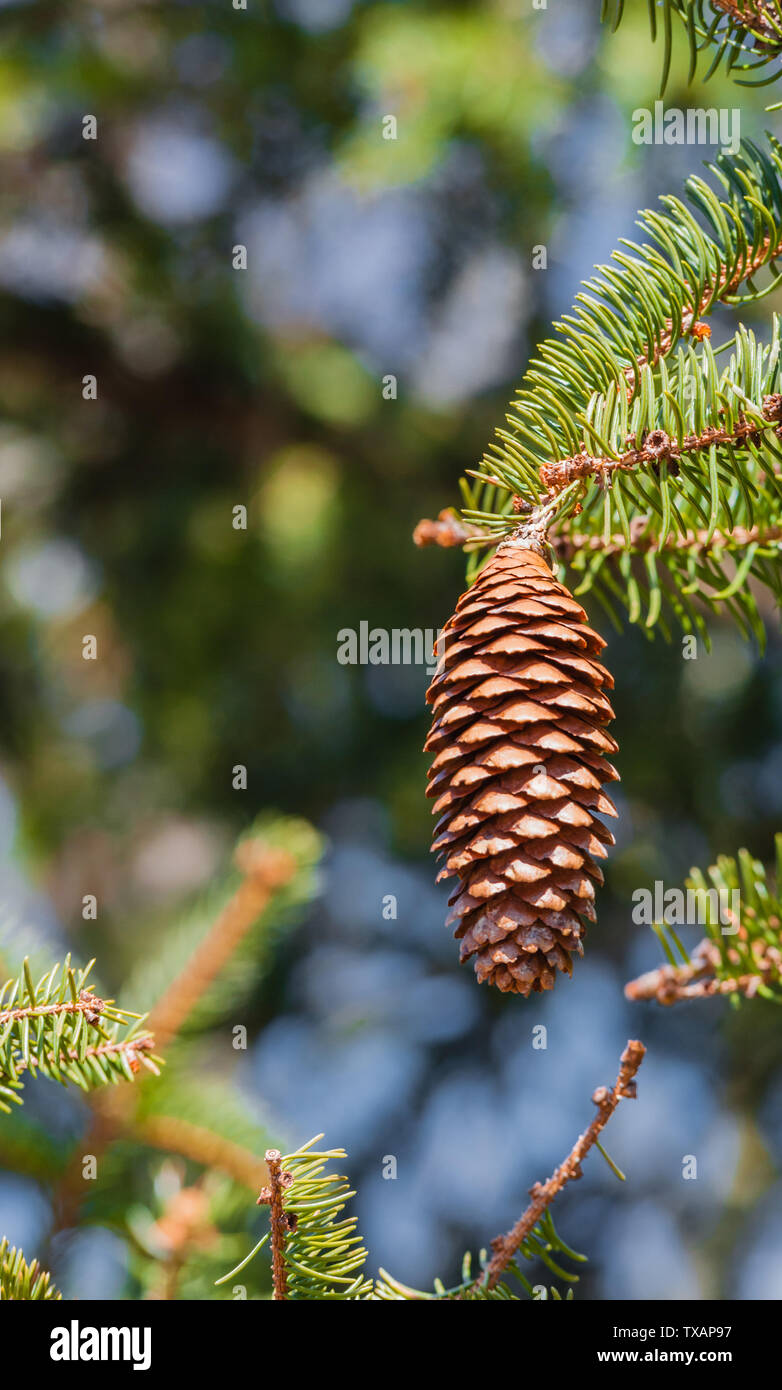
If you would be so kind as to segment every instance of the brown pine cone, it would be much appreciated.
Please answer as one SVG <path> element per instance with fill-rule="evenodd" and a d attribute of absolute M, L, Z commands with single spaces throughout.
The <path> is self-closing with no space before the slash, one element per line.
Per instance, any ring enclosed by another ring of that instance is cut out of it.
<path fill-rule="evenodd" d="M 584 919 L 594 920 L 594 885 L 604 880 L 596 859 L 604 858 L 614 838 L 594 813 L 617 814 L 600 785 L 619 776 L 604 755 L 618 748 L 604 727 L 615 715 L 603 689 L 613 687 L 613 679 L 596 657 L 606 643 L 586 625 L 585 612 L 537 552 L 512 541 L 503 543 L 470 589 L 461 598 L 444 631 L 443 656 L 426 698 L 433 706 L 434 721 L 425 748 L 435 754 L 427 794 L 435 798 L 434 813 L 440 813 L 432 849 L 446 858 L 437 880 L 456 874 L 461 882 L 449 901 L 463 960 L 473 957 L 478 980 L 523 995 L 553 987 L 558 969 L 571 974 L 573 953 L 583 954 Z"/>

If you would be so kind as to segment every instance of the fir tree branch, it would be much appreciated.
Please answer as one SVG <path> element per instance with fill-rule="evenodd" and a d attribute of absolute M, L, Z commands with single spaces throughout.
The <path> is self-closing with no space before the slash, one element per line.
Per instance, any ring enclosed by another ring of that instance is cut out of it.
<path fill-rule="evenodd" d="M 33 1004 L 13 1009 L 0 1010 L 0 1030 L 9 1022 L 33 1018 L 42 1018 L 50 1015 L 83 1013 L 88 1023 L 97 1023 L 99 1018 L 106 1010 L 106 1003 L 88 989 L 81 990 L 77 999 L 39 1005 Z"/>
<path fill-rule="evenodd" d="M 645 464 L 658 465 L 663 462 L 676 465 L 683 455 L 696 455 L 724 445 L 731 445 L 735 449 L 743 449 L 758 443 L 763 430 L 767 429 L 779 434 L 779 423 L 782 418 L 782 395 L 775 393 L 763 397 L 760 407 L 764 423 L 740 415 L 732 428 L 709 426 L 697 434 L 685 434 L 680 441 L 671 437 L 662 429 L 651 430 L 644 435 L 642 443 L 637 446 L 634 434 L 626 437 L 624 450 L 616 457 L 589 454 L 585 451 L 540 467 L 541 480 L 547 489 L 546 498 L 553 498 L 576 479 L 593 478 L 602 487 L 610 486 L 611 476 L 616 470 L 629 471 Z"/>
<path fill-rule="evenodd" d="M 300 820 L 270 819 L 261 829 L 240 840 L 233 859 L 243 877 L 229 898 L 222 891 L 223 905 L 214 921 L 196 922 L 197 942 L 192 946 L 194 932 L 189 922 L 183 932 L 175 928 L 175 951 L 164 941 L 158 958 L 147 962 L 138 980 L 131 980 L 131 988 L 144 991 L 175 958 L 179 970 L 149 1016 L 157 1038 L 168 1038 L 169 1054 L 177 1032 L 197 1010 L 198 1023 L 203 1027 L 204 995 L 211 996 L 240 958 L 260 917 L 265 940 L 269 907 L 278 907 L 278 897 L 289 905 L 307 898 L 312 892 L 312 866 L 320 846 L 310 826 Z M 81 1147 L 97 1155 L 120 1135 L 221 1171 L 255 1192 L 267 1178 L 266 1164 L 250 1145 L 255 1141 L 268 1142 L 267 1136 L 247 1119 L 245 1108 L 232 1103 L 232 1094 L 221 1084 L 201 1075 L 195 1087 L 188 1082 L 186 1072 L 201 1064 L 191 1058 L 187 1068 L 176 1065 L 185 1044 L 179 1041 L 161 1087 L 141 1087 L 134 1099 L 122 1092 L 90 1099 L 93 1113 Z M 55 1195 L 58 1230 L 74 1224 L 84 1193 L 80 1163 L 76 1155 L 62 1176 Z M 201 1124 L 201 1118 L 208 1115 L 211 1124 Z"/>
<path fill-rule="evenodd" d="M 150 1033 L 140 1033 L 129 1039 L 114 1040 L 95 1045 L 89 1045 L 81 1052 L 75 1048 L 69 1048 L 58 1055 L 50 1053 L 45 1056 L 50 1068 L 67 1061 L 80 1062 L 103 1058 L 112 1062 L 119 1061 L 124 1072 L 128 1068 L 134 1075 L 143 1064 L 155 1075 L 159 1075 L 159 1070 L 154 1062 L 143 1054 L 152 1052 L 155 1045 L 154 1035 Z M 23 1059 L 17 1064 L 17 1074 L 21 1074 L 31 1064 Z"/>
<path fill-rule="evenodd" d="M 656 535 L 646 532 L 646 518 L 634 518 L 630 523 L 631 543 L 629 550 L 635 554 L 676 550 L 683 552 L 699 554 L 724 549 L 744 551 L 750 545 L 777 548 L 782 539 L 782 525 L 756 526 L 749 528 L 740 526 L 727 533 L 717 529 L 711 537 L 706 529 L 668 535 L 661 546 Z M 612 533 L 606 541 L 599 535 L 570 531 L 550 536 L 549 541 L 557 558 L 569 563 L 579 551 L 599 552 L 605 556 L 612 556 L 628 551 L 627 541 L 621 533 Z"/>
<path fill-rule="evenodd" d="M 587 1258 L 566 1245 L 555 1228 L 550 1211 L 545 1209 L 541 1217 L 525 1235 L 516 1253 L 506 1266 L 505 1275 L 518 1282 L 529 1297 L 535 1301 L 546 1299 L 563 1301 L 557 1286 L 533 1285 L 524 1273 L 518 1257 L 530 1262 L 542 1262 L 551 1273 L 571 1285 L 578 1281 L 579 1276 L 567 1270 L 553 1258 L 563 1257 L 570 1261 L 585 1262 Z M 502 1279 L 490 1288 L 486 1281 L 487 1251 L 481 1250 L 479 1258 L 481 1273 L 477 1278 L 472 1277 L 472 1256 L 468 1252 L 463 1258 L 460 1283 L 447 1289 L 439 1279 L 435 1279 L 433 1293 L 417 1290 L 405 1285 L 381 1268 L 371 1298 L 387 1301 L 520 1301 L 507 1279 Z M 571 1286 L 566 1293 L 566 1300 L 573 1300 L 573 1290 Z"/>
<path fill-rule="evenodd" d="M 158 1037 L 165 1043 L 175 1036 L 267 906 L 274 893 L 291 880 L 297 869 L 296 858 L 285 850 L 268 846 L 261 840 L 245 840 L 238 846 L 234 861 L 245 877 L 208 933 L 187 962 L 181 973 L 169 986 L 152 1010 L 149 1020 Z"/>
<path fill-rule="evenodd" d="M 487 1254 L 483 1249 L 480 1253 L 481 1277 L 473 1279 L 471 1254 L 465 1254 L 462 1264 L 460 1284 L 447 1289 L 439 1279 L 435 1279 L 433 1292 L 417 1290 L 406 1285 L 381 1268 L 371 1298 L 385 1301 L 521 1301 L 506 1279 L 489 1288 L 483 1277 L 487 1265 Z M 554 1256 L 582 1263 L 587 1258 L 566 1245 L 557 1232 L 548 1209 L 527 1235 L 520 1246 L 517 1255 L 528 1261 L 542 1262 L 548 1270 L 571 1285 L 578 1281 L 579 1276 L 570 1272 L 554 1261 Z M 557 1286 L 533 1285 L 525 1275 L 518 1260 L 514 1259 L 508 1264 L 505 1274 L 518 1282 L 533 1301 L 546 1300 L 563 1301 Z M 573 1300 L 573 1288 L 569 1286 L 565 1300 Z"/>
<path fill-rule="evenodd" d="M 270 1229 L 238 1265 L 215 1282 L 220 1286 L 238 1275 L 263 1247 L 271 1242 L 275 1300 L 363 1300 L 373 1297 L 373 1283 L 364 1273 L 367 1254 L 356 1231 L 356 1217 L 342 1215 L 346 1204 L 355 1195 L 342 1175 L 327 1170 L 329 1163 L 346 1157 L 344 1149 L 316 1151 L 313 1146 L 324 1136 L 318 1135 L 296 1151 L 282 1157 L 277 1150 L 268 1150 L 266 1156 L 271 1182 L 260 1194 L 258 1202 L 270 1206 Z"/>
<path fill-rule="evenodd" d="M 140 955 L 124 987 L 153 1011 L 172 984 L 190 975 L 193 959 L 210 941 L 209 983 L 195 981 L 188 1013 L 180 1028 L 191 1037 L 224 1022 L 252 992 L 285 926 L 298 919 L 317 888 L 317 865 L 322 849 L 321 838 L 305 820 L 266 814 L 240 841 L 235 852 L 240 859 L 253 853 L 253 845 L 263 857 L 293 856 L 294 868 L 252 920 L 253 905 L 244 898 L 243 915 L 246 929 L 224 939 L 229 952 L 223 950 L 216 928 L 248 874 L 243 873 L 235 857 L 228 871 L 218 874 L 205 894 L 199 895 L 163 934 L 155 934 L 155 949 Z M 211 948 L 217 945 L 223 962 L 215 975 L 214 966 L 218 961 Z"/>
<path fill-rule="evenodd" d="M 621 1059 L 619 1074 L 612 1090 L 601 1086 L 592 1095 L 599 1112 L 566 1159 L 545 1184 L 536 1184 L 531 1190 L 532 1203 L 510 1232 L 492 1241 L 493 1256 L 490 1262 L 481 1251 L 481 1274 L 473 1279 L 470 1255 L 464 1257 L 461 1282 L 448 1289 L 437 1279 L 432 1293 L 409 1288 L 381 1269 L 374 1284 L 363 1274 L 367 1256 L 356 1230 L 356 1217 L 342 1215 L 346 1202 L 356 1194 L 348 1189 L 347 1178 L 325 1170 L 330 1161 L 346 1157 L 344 1150 L 314 1152 L 313 1145 L 324 1136 L 318 1135 L 299 1150 L 282 1158 L 278 1150 L 266 1151 L 270 1180 L 257 1201 L 270 1207 L 270 1229 L 236 1267 L 216 1281 L 221 1286 L 237 1276 L 266 1244 L 271 1244 L 274 1299 L 336 1299 L 382 1301 L 478 1301 L 496 1299 L 519 1301 L 502 1275 L 514 1277 L 531 1298 L 539 1296 L 518 1264 L 518 1256 L 527 1261 L 541 1261 L 553 1274 L 571 1284 L 578 1278 L 555 1262 L 554 1255 L 577 1261 L 586 1259 L 568 1247 L 555 1229 L 549 1205 L 568 1182 L 581 1176 L 581 1162 L 592 1147 L 597 1146 L 617 1176 L 622 1176 L 599 1143 L 599 1136 L 621 1100 L 636 1096 L 635 1078 L 645 1054 L 643 1043 L 629 1040 Z M 551 1288 L 551 1299 L 562 1298 L 556 1288 Z"/>
<path fill-rule="evenodd" d="M 782 55 L 782 10 L 777 0 L 659 0 L 659 4 L 648 0 L 647 9 L 652 41 L 662 32 L 663 39 L 663 56 L 660 95 L 665 91 L 670 73 L 673 49 L 673 17 L 686 29 L 689 52 L 688 81 L 693 82 L 702 53 L 715 50 L 705 77 L 707 81 L 723 63 L 728 74 L 737 73 L 739 85 L 767 85 L 778 79 L 778 68 L 769 76 L 753 78 Z M 624 0 L 603 0 L 601 18 L 616 30 L 629 9 Z M 745 73 L 753 74 L 752 78 L 742 77 Z"/>
<path fill-rule="evenodd" d="M 714 167 L 729 195 L 721 201 L 701 179 L 688 181 L 690 198 L 718 235 L 709 239 L 680 201 L 667 199 L 668 215 L 644 213 L 640 219 L 659 245 L 633 247 L 641 259 L 615 252 L 616 266 L 603 266 L 559 329 L 563 338 L 543 343 L 508 417 L 512 430 L 502 429 L 481 470 L 469 471 L 474 483 L 463 480 L 462 544 L 471 553 L 510 537 L 548 557 L 549 549 L 580 578 L 569 581 L 577 596 L 592 592 L 619 630 L 623 618 L 670 637 L 672 622 L 710 642 L 703 612 L 728 612 L 762 648 L 766 636 L 750 579 L 782 602 L 779 525 L 782 518 L 781 374 L 782 334 L 776 314 L 767 346 L 741 325 L 733 339 L 714 350 L 700 320 L 690 323 L 688 305 L 694 302 L 708 310 L 719 299 L 740 302 L 733 292 L 748 274 L 743 302 L 762 293 L 752 278 L 759 264 L 773 265 L 782 237 L 782 155 L 773 138 L 769 155 L 745 145 L 734 167 L 722 160 Z M 759 214 L 751 229 L 742 220 L 749 204 L 736 196 L 734 180 L 753 190 L 748 196 Z M 687 325 L 698 340 L 666 360 Z M 745 534 L 751 537 L 733 569 L 730 555 Z M 467 577 L 474 578 L 480 563 L 472 553 Z M 718 354 L 730 351 L 727 367 L 718 369 Z M 630 564 L 634 553 L 645 558 L 640 570 Z M 628 371 L 634 372 L 635 389 L 628 393 Z M 612 539 L 620 533 L 625 543 L 619 550 Z M 580 543 L 568 546 L 569 534 L 577 533 Z"/>
<path fill-rule="evenodd" d="M 646 1049 L 640 1041 L 630 1040 L 622 1054 L 618 1076 L 613 1088 L 600 1087 L 593 1093 L 592 1100 L 599 1110 L 591 1124 L 579 1138 L 568 1156 L 544 1184 L 536 1183 L 530 1190 L 531 1202 L 516 1224 L 507 1234 L 495 1238 L 491 1243 L 494 1254 L 481 1277 L 475 1281 L 473 1288 L 483 1285 L 490 1290 L 495 1288 L 524 1242 L 540 1220 L 546 1209 L 567 1183 L 582 1176 L 581 1164 L 622 1099 L 636 1098 L 636 1075 L 644 1057 Z"/>
<path fill-rule="evenodd" d="M 744 28 L 751 29 L 761 37 L 779 39 L 782 46 L 782 26 L 779 13 L 772 4 L 772 0 L 746 0 L 746 3 L 739 3 L 739 0 L 710 0 L 714 9 L 722 11 Z"/>
<path fill-rule="evenodd" d="M 0 1110 L 10 1111 L 10 1102 L 21 1104 L 22 1075 L 42 1075 L 65 1084 L 72 1082 L 86 1091 L 123 1079 L 132 1080 L 141 1066 L 158 1075 L 158 1064 L 153 1054 L 154 1038 L 150 1029 L 142 1029 L 144 1016 L 134 1015 L 95 995 L 87 981 L 94 962 L 77 973 L 68 956 L 62 969 L 57 964 L 35 984 L 27 959 L 17 979 L 7 980 L 0 990 Z"/>
<path fill-rule="evenodd" d="M 653 927 L 668 957 L 668 962 L 626 984 L 625 995 L 633 1001 L 655 1000 L 664 1006 L 692 999 L 728 996 L 735 1006 L 743 999 L 761 998 L 782 1003 L 782 834 L 776 835 L 777 885 L 771 883 L 762 864 L 743 849 L 735 857 L 721 856 L 705 875 L 695 868 L 685 882 L 699 923 L 706 926 L 707 934 L 689 955 L 675 930 L 681 923 L 656 922 Z"/>
<path fill-rule="evenodd" d="M 775 258 L 782 255 L 782 148 L 772 136 L 765 151 L 745 141 L 735 159 L 722 154 L 711 167 L 720 191 L 699 178 L 689 178 L 686 190 L 693 212 L 679 198 L 662 198 L 663 209 L 639 213 L 639 224 L 650 240 L 624 243 L 585 285 L 572 313 L 555 326 L 559 336 L 542 343 L 482 465 L 462 481 L 462 529 L 445 510 L 437 521 L 418 524 L 417 543 L 462 544 L 469 555 L 468 578 L 475 577 L 485 549 L 510 536 L 548 556 L 573 569 L 576 596 L 592 592 L 618 629 L 624 619 L 670 637 L 672 623 L 709 641 L 703 612 L 727 612 L 762 646 L 765 634 L 750 579 L 782 601 L 782 576 L 778 563 L 782 510 L 781 375 L 782 333 L 774 315 L 770 344 L 762 345 L 741 325 L 732 340 L 713 349 L 706 317 L 719 304 L 749 304 L 782 280 Z M 772 283 L 761 288 L 754 277 L 770 266 Z M 718 369 L 718 356 L 730 352 L 727 367 Z M 629 564 L 635 554 L 644 557 L 640 569 Z"/>

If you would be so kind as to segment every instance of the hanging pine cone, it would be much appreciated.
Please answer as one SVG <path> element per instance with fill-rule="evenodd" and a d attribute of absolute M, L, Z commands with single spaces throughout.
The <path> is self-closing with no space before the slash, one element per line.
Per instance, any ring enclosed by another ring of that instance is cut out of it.
<path fill-rule="evenodd" d="M 437 879 L 458 875 L 448 924 L 455 924 L 463 961 L 473 956 L 477 979 L 523 995 L 553 987 L 558 969 L 571 974 L 573 953 L 583 954 L 584 919 L 594 920 L 594 885 L 604 880 L 597 862 L 615 840 L 594 812 L 617 813 L 600 785 L 619 776 L 603 755 L 618 748 L 603 727 L 615 716 L 603 689 L 614 686 L 610 674 L 595 657 L 606 643 L 586 625 L 586 614 L 536 551 L 511 541 L 500 546 L 469 591 L 462 595 L 444 633 L 443 656 L 427 695 L 435 718 L 425 748 L 435 754 L 428 791 L 439 814 L 433 847 L 446 861 Z"/>

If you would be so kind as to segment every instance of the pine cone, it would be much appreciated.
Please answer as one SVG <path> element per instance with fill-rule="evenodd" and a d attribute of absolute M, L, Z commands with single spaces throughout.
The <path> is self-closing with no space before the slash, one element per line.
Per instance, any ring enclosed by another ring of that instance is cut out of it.
<path fill-rule="evenodd" d="M 447 924 L 455 924 L 463 961 L 473 956 L 478 980 L 521 995 L 552 988 L 558 969 L 571 974 L 573 953 L 583 954 L 584 919 L 594 920 L 594 885 L 604 880 L 596 859 L 604 858 L 614 838 L 594 813 L 617 814 L 600 785 L 619 776 L 603 755 L 618 748 L 603 727 L 615 716 L 603 689 L 613 687 L 613 678 L 595 657 L 606 643 L 586 625 L 584 611 L 536 551 L 508 541 L 499 548 L 469 591 L 462 595 L 444 633 L 443 656 L 427 695 L 435 717 L 425 748 L 435 753 L 427 795 L 435 797 L 434 813 L 441 813 L 432 849 L 446 857 L 438 879 L 459 876 Z"/>

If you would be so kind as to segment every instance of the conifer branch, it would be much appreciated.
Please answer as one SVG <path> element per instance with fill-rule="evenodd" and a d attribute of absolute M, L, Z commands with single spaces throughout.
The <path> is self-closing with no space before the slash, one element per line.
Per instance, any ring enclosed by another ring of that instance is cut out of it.
<path fill-rule="evenodd" d="M 67 956 L 62 969 L 56 964 L 35 984 L 27 957 L 17 978 L 6 980 L 0 989 L 0 1109 L 10 1112 L 9 1100 L 21 1104 L 18 1094 L 24 1074 L 42 1075 L 65 1084 L 72 1081 L 86 1091 L 123 1079 L 132 1080 L 142 1067 L 159 1076 L 153 1033 L 141 1028 L 145 1016 L 132 1014 L 95 994 L 87 981 L 94 962 L 77 972 Z M 48 1300 L 62 1297 L 36 1261 L 28 1265 L 21 1250 L 10 1248 L 7 1239 L 0 1240 L 0 1300 Z"/>
<path fill-rule="evenodd" d="M 143 1029 L 144 1016 L 134 1015 L 95 995 L 87 980 L 94 962 L 81 971 L 73 970 L 68 956 L 61 971 L 58 964 L 35 984 L 27 959 L 18 977 L 6 981 L 0 989 L 0 1109 L 9 1112 L 11 1101 L 20 1105 L 23 1074 L 42 1075 L 65 1084 L 72 1082 L 86 1091 L 122 1079 L 132 1080 L 142 1066 L 158 1075 L 158 1059 L 154 1055 L 154 1037 L 150 1029 Z"/>
<path fill-rule="evenodd" d="M 636 1096 L 636 1076 L 646 1051 L 639 1041 L 629 1041 L 621 1057 L 619 1074 L 613 1088 L 599 1087 L 591 1097 L 599 1112 L 566 1159 L 548 1180 L 531 1188 L 532 1203 L 509 1233 L 492 1241 L 493 1257 L 489 1262 L 481 1251 L 481 1273 L 473 1278 L 471 1257 L 465 1254 L 459 1283 L 449 1289 L 438 1278 L 431 1293 L 410 1288 L 381 1269 L 374 1284 L 364 1273 L 367 1254 L 356 1231 L 355 1216 L 342 1216 L 346 1203 L 356 1194 L 349 1190 L 347 1179 L 326 1169 L 331 1161 L 346 1157 L 344 1149 L 316 1152 L 313 1147 L 323 1135 L 316 1136 L 299 1150 L 283 1157 L 277 1150 L 266 1151 L 270 1180 L 257 1200 L 270 1208 L 270 1228 L 239 1265 L 216 1281 L 220 1286 L 235 1278 L 266 1245 L 271 1245 L 274 1299 L 327 1299 L 383 1301 L 478 1301 L 493 1299 L 519 1301 L 503 1275 L 512 1276 L 532 1299 L 541 1296 L 522 1271 L 518 1259 L 542 1262 L 554 1275 L 571 1284 L 578 1278 L 560 1265 L 554 1256 L 582 1262 L 586 1257 L 572 1250 L 559 1236 L 548 1208 L 558 1193 L 570 1181 L 581 1176 L 581 1162 L 593 1146 L 600 1148 L 599 1137 L 621 1100 Z M 554 1286 L 545 1296 L 560 1301 L 561 1295 Z M 601 1148 L 614 1173 L 619 1171 Z"/>
<path fill-rule="evenodd" d="M 766 150 L 745 142 L 735 160 L 721 154 L 710 168 L 717 187 L 693 176 L 685 187 L 692 210 L 678 198 L 662 198 L 663 210 L 640 212 L 638 222 L 648 239 L 641 244 L 626 241 L 584 286 L 573 311 L 556 326 L 558 336 L 541 344 L 506 419 L 479 468 L 462 481 L 461 526 L 447 509 L 436 522 L 418 523 L 417 544 L 462 545 L 468 554 L 468 578 L 476 577 L 485 551 L 510 536 L 556 563 L 577 597 L 592 593 L 618 630 L 625 620 L 670 638 L 674 625 L 709 642 L 705 614 L 725 611 L 762 647 L 766 636 L 754 592 L 762 585 L 782 603 L 782 374 L 782 335 L 776 315 L 767 345 L 741 325 L 732 339 L 714 348 L 706 319 L 717 304 L 749 304 L 782 282 L 782 146 L 770 135 Z M 767 266 L 773 278 L 762 287 L 755 277 Z"/>
<path fill-rule="evenodd" d="M 663 39 L 663 55 L 660 95 L 665 91 L 670 73 L 673 53 L 673 18 L 677 19 L 686 32 L 689 55 L 688 81 L 693 81 L 702 54 L 714 52 L 705 76 L 707 81 L 723 64 L 728 75 L 737 74 L 739 85 L 767 85 L 776 81 L 780 73 L 776 65 L 770 75 L 761 76 L 768 65 L 776 63 L 782 54 L 782 10 L 777 0 L 660 0 L 659 5 L 650 0 L 646 7 L 653 42 L 661 32 Z M 601 18 L 616 30 L 629 9 L 624 0 L 603 0 Z"/>
<path fill-rule="evenodd" d="M 743 999 L 759 997 L 782 1003 L 782 834 L 776 835 L 776 887 L 769 879 L 763 865 L 742 849 L 735 858 L 721 855 L 706 875 L 694 868 L 686 882 L 691 911 L 708 933 L 689 954 L 682 943 L 677 929 L 683 923 L 654 922 L 654 930 L 667 956 L 667 962 L 625 985 L 625 996 L 634 1001 L 654 1000 L 663 1005 L 720 995 L 729 997 L 735 1006 Z"/>
<path fill-rule="evenodd" d="M 694 298 L 684 304 L 677 320 L 666 318 L 657 338 L 651 347 L 645 342 L 634 363 L 623 368 L 630 401 L 640 385 L 642 368 L 647 365 L 655 366 L 668 355 L 679 340 L 692 337 L 697 343 L 711 338 L 711 326 L 698 315 L 709 315 L 718 304 L 731 304 L 745 282 L 751 283 L 754 276 L 766 265 L 774 266 L 777 259 L 782 253 L 782 237 L 761 236 L 756 246 L 747 247 L 737 262 L 728 263 L 717 251 L 716 270 L 700 291 L 693 292 L 689 283 L 685 287 Z"/>
<path fill-rule="evenodd" d="M 738 993 L 748 999 L 754 998 L 763 986 L 779 985 L 782 980 L 782 948 L 761 942 L 753 944 L 752 951 L 755 968 L 750 972 L 734 976 L 720 977 L 721 958 L 718 948 L 708 938 L 704 938 L 695 948 L 687 964 L 678 965 L 664 964 L 628 983 L 625 988 L 626 997 L 634 1001 L 654 1001 L 667 1006 L 678 1002 L 721 995 L 731 996 Z M 739 965 L 738 955 L 732 964 Z"/>
<path fill-rule="evenodd" d="M 216 1281 L 220 1286 L 238 1275 L 264 1246 L 271 1242 L 275 1300 L 361 1300 L 372 1296 L 372 1281 L 363 1273 L 367 1254 L 356 1231 L 356 1217 L 342 1215 L 346 1204 L 354 1195 L 344 1177 L 327 1169 L 331 1162 L 347 1157 L 343 1149 L 316 1151 L 313 1146 L 324 1136 L 318 1135 L 296 1151 L 283 1157 L 276 1149 L 265 1153 L 271 1181 L 261 1192 L 257 1202 L 270 1207 L 270 1229 L 237 1267 Z"/>
<path fill-rule="evenodd" d="M 268 846 L 261 840 L 245 840 L 238 846 L 234 859 L 244 878 L 204 939 L 191 956 L 180 974 L 168 987 L 151 1012 L 150 1021 L 158 1037 L 165 1043 L 178 1033 L 196 1005 L 212 984 L 267 906 L 274 893 L 291 880 L 297 869 L 295 857 L 285 850 Z"/>
<path fill-rule="evenodd" d="M 680 534 L 669 534 L 661 546 L 654 535 L 646 532 L 645 518 L 635 518 L 630 522 L 631 552 L 635 554 L 675 550 L 697 555 L 724 549 L 743 551 L 750 545 L 776 550 L 782 540 L 782 524 L 765 526 L 737 527 L 728 533 L 717 529 L 711 536 L 705 528 Z M 599 552 L 605 556 L 615 556 L 628 550 L 625 536 L 620 533 L 611 534 L 606 542 L 601 536 L 569 530 L 566 534 L 549 536 L 550 543 L 557 558 L 570 563 L 579 551 Z"/>
<path fill-rule="evenodd" d="M 585 451 L 541 467 L 540 476 L 547 490 L 546 498 L 552 498 L 577 479 L 593 478 L 602 487 L 610 486 L 612 474 L 617 470 L 628 471 L 646 464 L 658 466 L 663 462 L 677 466 L 683 455 L 696 455 L 720 446 L 729 445 L 736 449 L 748 448 L 751 444 L 757 446 L 764 429 L 772 429 L 779 435 L 779 423 L 782 418 L 782 395 L 775 393 L 763 397 L 760 408 L 764 423 L 740 415 L 732 428 L 708 426 L 699 433 L 687 433 L 679 440 L 671 437 L 662 429 L 652 430 L 645 434 L 639 446 L 633 434 L 624 440 L 624 450 L 616 457 L 593 455 Z M 669 469 L 669 476 L 676 476 L 676 472 Z"/>
<path fill-rule="evenodd" d="M 81 1053 L 75 1048 L 69 1048 L 56 1055 L 52 1052 L 45 1055 L 50 1068 L 65 1061 L 82 1062 L 103 1058 L 113 1062 L 118 1061 L 124 1070 L 128 1069 L 135 1074 L 143 1064 L 155 1075 L 159 1075 L 159 1070 L 155 1063 L 144 1054 L 151 1053 L 155 1045 L 153 1033 L 141 1033 L 130 1039 L 112 1040 L 104 1043 L 88 1045 Z M 21 1074 L 31 1063 L 22 1059 L 17 1065 L 17 1074 Z"/>
<path fill-rule="evenodd" d="M 83 1014 L 88 1023 L 96 1023 L 106 1008 L 106 1003 L 87 989 L 80 991 L 78 999 L 38 1005 L 34 1004 L 16 1008 L 0 1010 L 0 1029 L 10 1022 L 61 1014 Z"/>
<path fill-rule="evenodd" d="M 541 1219 L 546 1209 L 567 1183 L 582 1176 L 581 1164 L 622 1099 L 636 1098 L 636 1075 L 643 1060 L 646 1049 L 640 1041 L 630 1040 L 622 1054 L 618 1076 L 613 1088 L 600 1087 L 593 1093 L 592 1100 L 599 1110 L 594 1120 L 579 1138 L 568 1156 L 544 1184 L 536 1183 L 530 1190 L 531 1202 L 516 1224 L 506 1235 L 495 1238 L 492 1242 L 493 1256 L 480 1279 L 475 1281 L 474 1288 L 481 1284 L 490 1290 L 495 1288 L 523 1243 Z"/>

